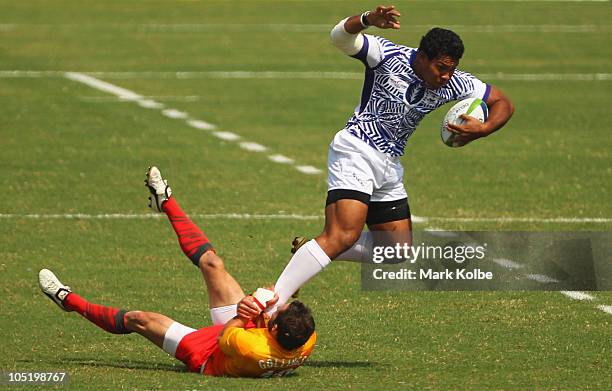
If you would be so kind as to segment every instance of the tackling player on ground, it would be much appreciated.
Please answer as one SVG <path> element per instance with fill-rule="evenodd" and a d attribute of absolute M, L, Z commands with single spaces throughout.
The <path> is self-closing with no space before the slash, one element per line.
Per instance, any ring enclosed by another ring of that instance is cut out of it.
<path fill-rule="evenodd" d="M 300 302 L 283 303 L 268 317 L 252 296 L 246 296 L 237 282 L 227 271 L 208 239 L 180 208 L 167 184 L 156 167 L 151 167 L 147 173 L 146 183 L 151 193 L 151 208 L 167 215 L 176 233 L 183 252 L 201 271 L 207 287 L 211 317 L 214 325 L 197 330 L 181 324 L 164 315 L 152 312 L 130 311 L 90 303 L 63 285 L 51 271 L 44 269 L 39 272 L 39 283 L 43 292 L 65 311 L 76 311 L 90 321 L 106 331 L 115 334 L 127 334 L 135 332 L 145 337 L 171 355 L 184 362 L 191 371 L 213 376 L 254 377 L 282 376 L 291 373 L 305 361 L 313 351 L 316 340 L 314 320 L 309 309 Z M 276 294 L 273 299 L 264 304 L 269 308 L 279 300 Z"/>
<path fill-rule="evenodd" d="M 341 20 L 331 31 L 331 39 L 334 45 L 344 53 L 362 62 L 365 68 L 365 78 L 359 103 L 344 128 L 336 134 L 330 146 L 328 160 L 328 192 L 325 211 L 325 225 L 322 233 L 312 240 L 294 242 L 295 253 L 275 284 L 281 302 L 285 301 L 305 283 L 329 264 L 332 259 L 366 261 L 373 244 L 373 232 L 386 232 L 386 240 L 410 244 L 412 225 L 407 193 L 403 183 L 403 169 L 400 158 L 404 153 L 407 141 L 425 115 L 450 101 L 471 98 L 479 98 L 486 102 L 490 113 L 485 123 L 464 115 L 462 125 L 448 124 L 449 129 L 458 134 L 457 142 L 465 142 L 487 136 L 499 129 L 509 120 L 514 110 L 512 103 L 498 88 L 456 69 L 464 51 L 463 43 L 457 34 L 449 30 L 433 27 L 421 40 L 418 48 L 402 46 L 381 37 L 361 33 L 371 25 L 383 29 L 400 29 L 399 13 L 394 6 L 378 6 L 375 10 Z M 362 231 L 366 223 L 370 232 Z"/>

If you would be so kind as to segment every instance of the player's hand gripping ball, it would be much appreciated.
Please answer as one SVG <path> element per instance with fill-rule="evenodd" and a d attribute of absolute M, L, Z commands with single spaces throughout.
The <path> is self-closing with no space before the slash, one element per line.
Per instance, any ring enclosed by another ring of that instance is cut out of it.
<path fill-rule="evenodd" d="M 486 104 L 482 99 L 476 98 L 468 98 L 456 103 L 446 114 L 442 123 L 440 135 L 443 142 L 450 147 L 460 147 L 467 144 L 469 142 L 461 142 L 455 139 L 460 136 L 447 128 L 447 124 L 451 123 L 460 125 L 465 122 L 460 116 L 464 114 L 475 118 L 484 123 L 488 117 L 488 109 Z"/>

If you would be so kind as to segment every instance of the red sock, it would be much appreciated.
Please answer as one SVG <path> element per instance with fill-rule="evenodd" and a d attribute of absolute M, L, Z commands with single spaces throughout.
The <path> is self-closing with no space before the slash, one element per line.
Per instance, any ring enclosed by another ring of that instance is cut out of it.
<path fill-rule="evenodd" d="M 128 334 L 132 331 L 127 330 L 124 323 L 125 309 L 118 309 L 90 303 L 85 299 L 74 293 L 69 293 L 63 302 L 64 306 L 69 310 L 76 311 L 90 321 L 106 331 L 115 334 Z"/>
<path fill-rule="evenodd" d="M 202 231 L 186 216 L 172 195 L 163 205 L 163 209 L 167 215 L 178 238 L 179 243 L 184 254 L 197 266 L 199 266 L 199 259 L 204 253 L 210 250 L 214 251 L 214 248 Z"/>

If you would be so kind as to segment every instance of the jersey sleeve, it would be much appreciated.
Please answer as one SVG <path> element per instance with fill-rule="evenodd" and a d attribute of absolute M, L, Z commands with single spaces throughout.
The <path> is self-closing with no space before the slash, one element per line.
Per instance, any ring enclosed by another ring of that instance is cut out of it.
<path fill-rule="evenodd" d="M 479 98 L 486 102 L 490 92 L 490 86 L 474 76 L 468 73 L 460 71 L 456 71 L 449 83 L 454 95 L 454 99 L 459 100 L 470 98 Z"/>
<path fill-rule="evenodd" d="M 257 344 L 256 337 L 243 328 L 235 327 L 229 327 L 223 334 L 219 340 L 219 347 L 227 356 L 247 356 L 252 350 L 253 346 Z"/>
<path fill-rule="evenodd" d="M 361 33 L 353 34 L 347 32 L 344 27 L 345 22 L 349 18 L 345 18 L 338 23 L 331 31 L 331 43 L 344 53 L 361 61 L 368 67 L 372 68 L 378 65 L 385 59 L 394 53 L 400 51 L 401 47 L 388 40 L 381 37 Z"/>
<path fill-rule="evenodd" d="M 361 47 L 360 51 L 352 56 L 353 57 L 360 60 L 369 68 L 374 68 L 387 58 L 399 52 L 402 48 L 402 47 L 382 37 L 372 35 L 364 34 L 363 46 Z"/>

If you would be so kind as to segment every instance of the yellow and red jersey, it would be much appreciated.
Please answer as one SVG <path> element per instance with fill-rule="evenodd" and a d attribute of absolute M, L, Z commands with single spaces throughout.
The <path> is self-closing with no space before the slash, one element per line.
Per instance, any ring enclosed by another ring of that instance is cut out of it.
<path fill-rule="evenodd" d="M 316 331 L 304 345 L 292 350 L 285 350 L 270 333 L 267 328 L 247 328 L 231 327 L 225 330 L 219 341 L 219 348 L 207 361 L 204 374 L 215 376 L 254 377 L 282 376 L 290 373 L 306 361 L 314 349 L 316 338 Z"/>

